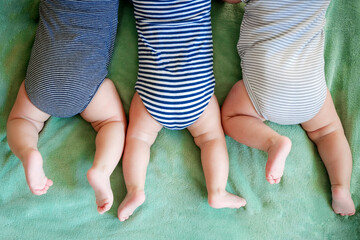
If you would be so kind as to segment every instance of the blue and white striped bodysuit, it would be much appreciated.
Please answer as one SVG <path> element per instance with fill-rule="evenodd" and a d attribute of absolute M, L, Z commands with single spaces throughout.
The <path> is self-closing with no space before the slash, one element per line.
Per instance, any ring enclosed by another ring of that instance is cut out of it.
<path fill-rule="evenodd" d="M 325 22 L 325 14 L 330 0 L 303 1 L 295 0 L 270 1 L 264 0 L 249 0 L 246 6 L 240 32 L 240 38 L 238 44 L 238 51 L 241 58 L 241 63 L 243 74 L 243 80 L 249 96 L 257 112 L 266 119 L 281 124 L 295 124 L 302 123 L 311 119 L 319 112 L 326 98 L 327 90 L 325 79 L 323 51 L 324 47 L 324 34 L 323 29 Z"/>
<path fill-rule="evenodd" d="M 107 74 L 107 67 L 111 57 L 117 29 L 118 0 L 98 0 L 84 1 L 62 0 L 41 0 L 39 7 L 40 19 L 25 80 L 25 88 L 31 102 L 42 111 L 57 117 L 70 117 L 83 111 L 90 102 Z"/>
<path fill-rule="evenodd" d="M 208 104 L 214 91 L 214 87 L 212 38 L 210 14 L 211 0 L 133 0 L 138 36 L 138 45 L 139 65 L 138 78 L 135 88 L 151 116 L 165 127 L 171 129 L 183 129 L 194 123 L 200 116 Z"/>

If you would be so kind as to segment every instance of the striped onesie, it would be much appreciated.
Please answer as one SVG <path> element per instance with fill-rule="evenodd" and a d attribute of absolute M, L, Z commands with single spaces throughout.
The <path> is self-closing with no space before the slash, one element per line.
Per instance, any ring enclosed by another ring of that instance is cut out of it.
<path fill-rule="evenodd" d="M 135 88 L 151 116 L 165 127 L 169 129 L 183 129 L 194 123 L 200 116 L 208 104 L 214 91 L 213 58 L 211 24 L 210 14 L 211 0 L 133 0 L 134 9 L 138 34 L 138 49 L 139 63 L 138 78 Z"/>
<path fill-rule="evenodd" d="M 25 88 L 31 102 L 42 111 L 57 117 L 70 117 L 83 111 L 90 102 L 107 74 L 107 67 L 112 53 L 117 26 L 118 0 L 100 0 L 84 1 L 62 0 L 41 0 L 39 7 L 40 19 L 25 80 Z"/>
<path fill-rule="evenodd" d="M 312 119 L 320 110 L 325 100 L 327 92 L 324 71 L 324 58 L 323 60 L 325 14 L 330 0 L 303 1 L 293 0 L 270 1 L 266 0 L 248 0 L 240 31 L 240 37 L 238 43 L 238 51 L 241 58 L 241 63 L 243 74 L 243 81 L 249 96 L 257 112 L 267 120 L 281 124 L 298 124 Z"/>

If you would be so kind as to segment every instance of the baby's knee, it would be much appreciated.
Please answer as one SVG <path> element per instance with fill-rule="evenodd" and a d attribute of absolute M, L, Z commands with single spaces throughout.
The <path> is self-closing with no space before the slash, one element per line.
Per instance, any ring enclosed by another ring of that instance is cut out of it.
<path fill-rule="evenodd" d="M 225 134 L 228 134 L 229 128 L 231 128 L 231 126 L 230 121 L 235 117 L 239 115 L 235 112 L 235 110 L 238 106 L 237 107 L 238 103 L 233 101 L 230 99 L 226 99 L 226 100 L 221 108 L 221 120 L 222 126 L 224 130 Z"/>
<path fill-rule="evenodd" d="M 215 129 L 213 130 L 194 137 L 195 144 L 200 148 L 202 148 L 204 145 L 215 142 L 220 142 L 224 137 L 224 133 L 221 131 Z"/>
<path fill-rule="evenodd" d="M 139 143 L 144 144 L 149 147 L 151 147 L 157 138 L 158 132 L 154 131 L 147 131 L 131 128 L 133 127 L 129 127 L 129 128 L 126 135 L 126 140 L 127 142 L 134 141 Z"/>
<path fill-rule="evenodd" d="M 221 108 L 221 120 L 223 127 L 225 123 L 226 124 L 227 124 L 227 120 L 231 118 L 230 113 L 230 112 L 227 106 L 223 105 Z"/>
<path fill-rule="evenodd" d="M 310 139 L 316 143 L 322 140 L 324 137 L 329 136 L 335 134 L 344 134 L 344 132 L 341 123 L 337 122 L 339 121 L 334 120 L 324 126 L 321 127 L 313 131 L 307 131 L 307 133 Z"/>
<path fill-rule="evenodd" d="M 91 124 L 96 132 L 98 132 L 101 128 L 105 126 L 109 126 L 109 124 L 113 125 L 115 124 L 119 127 L 117 128 L 121 128 L 122 132 L 125 132 L 126 130 L 127 124 L 126 119 L 123 118 L 119 113 L 108 118 L 101 120 L 93 122 Z"/>
<path fill-rule="evenodd" d="M 225 124 L 228 119 L 232 117 L 230 116 L 233 115 L 233 111 L 236 103 L 233 100 L 230 95 L 231 95 L 231 92 L 230 92 L 224 102 L 220 109 L 220 112 L 222 124 Z"/>
<path fill-rule="evenodd" d="M 23 120 L 28 122 L 32 124 L 36 128 L 39 133 L 44 126 L 44 122 L 51 116 L 43 112 L 34 106 L 29 99 L 24 86 L 24 82 L 23 82 L 20 87 L 16 100 L 7 120 L 7 124 L 10 124 L 15 121 L 19 120 Z"/>

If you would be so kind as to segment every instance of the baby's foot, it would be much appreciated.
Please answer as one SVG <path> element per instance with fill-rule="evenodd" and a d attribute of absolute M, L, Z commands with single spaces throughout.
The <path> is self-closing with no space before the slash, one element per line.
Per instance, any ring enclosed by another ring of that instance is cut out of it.
<path fill-rule="evenodd" d="M 350 191 L 347 188 L 339 186 L 332 186 L 332 207 L 335 213 L 339 214 L 342 216 L 348 215 L 350 216 L 355 214 L 355 209 L 353 201 L 351 197 Z"/>
<path fill-rule="evenodd" d="M 54 185 L 53 184 L 52 180 L 48 179 L 45 175 L 44 171 L 43 170 L 43 160 L 41 155 L 40 152 L 34 149 L 30 149 L 22 154 L 22 161 L 26 177 L 27 183 L 29 187 L 31 192 L 36 195 L 42 195 L 46 193 L 50 186 Z"/>
<path fill-rule="evenodd" d="M 134 191 L 132 192 L 128 192 L 125 198 L 120 205 L 118 209 L 118 217 L 120 221 L 124 221 L 126 220 L 132 215 L 136 208 L 137 208 L 141 205 L 142 205 L 145 200 L 145 195 L 144 191 Z"/>
<path fill-rule="evenodd" d="M 111 207 L 113 203 L 113 195 L 112 190 L 110 184 L 110 176 L 107 174 L 99 170 L 92 168 L 87 172 L 87 178 L 95 193 L 97 207 L 97 211 L 101 214 L 102 214 L 109 210 Z"/>
<path fill-rule="evenodd" d="M 209 193 L 208 198 L 208 202 L 210 206 L 217 209 L 220 208 L 238 208 L 242 207 L 246 205 L 246 200 L 240 197 L 230 193 L 223 191 L 224 192 L 212 194 L 214 193 Z"/>
<path fill-rule="evenodd" d="M 288 138 L 284 136 L 280 136 L 277 141 L 273 143 L 273 145 L 269 147 L 268 154 L 268 158 L 266 166 L 266 180 L 271 184 L 275 184 L 279 183 L 283 174 L 286 159 L 290 151 L 291 147 L 291 140 Z"/>

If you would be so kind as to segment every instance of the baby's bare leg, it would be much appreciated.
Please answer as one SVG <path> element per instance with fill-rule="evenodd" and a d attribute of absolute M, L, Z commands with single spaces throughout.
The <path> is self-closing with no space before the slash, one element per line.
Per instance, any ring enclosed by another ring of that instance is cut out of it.
<path fill-rule="evenodd" d="M 350 184 L 352 169 L 352 157 L 349 145 L 344 133 L 343 128 L 334 106 L 330 93 L 328 91 L 325 103 L 319 113 L 311 120 L 302 124 L 302 126 L 307 132 L 310 139 L 316 143 L 320 155 L 324 163 L 329 175 L 332 188 L 332 205 L 334 212 L 343 215 L 353 215 L 355 212 L 354 204 L 350 192 Z"/>
<path fill-rule="evenodd" d="M 201 148 L 201 159 L 205 176 L 208 195 L 208 201 L 210 206 L 214 208 L 239 208 L 246 205 L 245 199 L 229 193 L 225 190 L 227 182 L 229 169 L 229 162 L 224 133 L 221 125 L 220 112 L 219 106 L 215 96 L 213 95 L 207 107 L 199 119 L 192 125 L 188 129 L 194 138 L 195 143 Z"/>
<path fill-rule="evenodd" d="M 127 190 L 127 195 L 118 208 L 118 217 L 120 221 L 124 221 L 132 215 L 136 208 L 140 206 L 145 200 L 145 195 L 144 191 L 147 167 L 149 162 L 150 154 L 150 148 L 162 127 L 155 119 L 153 119 L 146 109 L 137 93 L 135 93 L 130 107 L 129 122 L 129 126 L 126 138 L 126 143 L 123 160 L 123 170 L 125 182 Z"/>
<path fill-rule="evenodd" d="M 283 174 L 286 159 L 291 149 L 291 142 L 289 138 L 280 135 L 263 123 L 264 119 L 260 116 L 259 116 L 254 108 L 245 88 L 243 81 L 239 81 L 232 88 L 225 101 L 222 108 L 222 121 L 225 133 L 237 141 L 250 147 L 256 148 L 268 152 L 268 158 L 266 166 L 266 179 L 270 184 L 279 183 Z"/>
<path fill-rule="evenodd" d="M 13 153 L 21 160 L 24 167 L 27 182 L 32 194 L 39 195 L 45 194 L 53 182 L 45 176 L 43 169 L 43 159 L 37 147 L 39 133 L 43 127 L 44 123 L 50 116 L 34 106 L 29 99 L 25 90 L 24 83 L 22 83 L 15 103 L 11 111 L 7 124 L 7 137 L 8 143 Z"/>
<path fill-rule="evenodd" d="M 113 201 L 113 195 L 110 184 L 110 176 L 120 160 L 122 153 L 124 144 L 126 125 L 126 118 L 121 101 L 114 85 L 111 80 L 105 79 L 99 88 L 96 94 L 88 106 L 81 114 L 82 117 L 91 124 L 97 133 L 96 140 L 96 150 L 93 165 L 87 174 L 88 179 L 90 184 L 94 190 L 96 198 L 97 210 L 101 214 L 107 211 L 111 208 Z"/>

